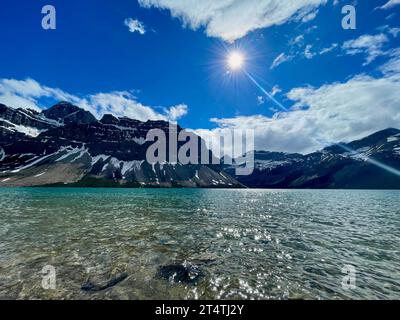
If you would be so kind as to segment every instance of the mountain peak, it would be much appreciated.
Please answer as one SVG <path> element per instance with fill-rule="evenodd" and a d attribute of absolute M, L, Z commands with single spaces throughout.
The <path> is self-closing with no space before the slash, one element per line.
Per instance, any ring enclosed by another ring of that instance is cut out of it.
<path fill-rule="evenodd" d="M 74 107 L 75 106 L 71 103 L 67 101 L 61 101 L 55 105 L 59 105 L 64 106 L 62 105 L 66 106 L 70 106 Z"/>
<path fill-rule="evenodd" d="M 84 110 L 77 106 L 65 101 L 62 101 L 42 112 L 45 117 L 49 119 L 55 120 L 61 122 L 65 124 L 74 124 L 72 123 L 85 124 L 92 123 L 97 121 L 95 117 L 88 111 Z"/>
<path fill-rule="evenodd" d="M 118 118 L 111 114 L 105 114 L 100 121 L 101 123 L 106 124 L 112 124 L 114 125 L 119 124 L 120 120 Z"/>
<path fill-rule="evenodd" d="M 83 110 L 82 109 L 76 106 L 71 103 L 64 101 L 62 101 L 45 110 L 44 109 L 44 113 L 51 114 L 55 113 L 59 114 L 64 113 L 62 114 L 67 115 L 73 112 L 75 112 L 81 110 Z"/>
<path fill-rule="evenodd" d="M 394 135 L 400 133 L 400 130 L 395 128 L 388 128 L 379 132 L 384 133 L 386 133 L 390 135 Z M 379 133 L 378 131 L 377 133 Z"/>
<path fill-rule="evenodd" d="M 392 136 L 396 135 L 400 133 L 399 129 L 392 128 L 388 128 L 374 133 L 362 139 L 349 143 L 349 146 L 354 149 L 362 148 L 363 147 L 377 145 L 386 143 L 388 138 Z"/>

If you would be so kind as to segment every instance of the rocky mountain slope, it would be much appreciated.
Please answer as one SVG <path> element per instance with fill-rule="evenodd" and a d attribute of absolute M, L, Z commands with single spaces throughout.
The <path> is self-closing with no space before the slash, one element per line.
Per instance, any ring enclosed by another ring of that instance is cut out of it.
<path fill-rule="evenodd" d="M 142 122 L 126 118 L 117 118 L 111 115 L 106 115 L 99 121 L 89 112 L 66 102 L 62 102 L 40 113 L 32 110 L 11 108 L 0 104 L 0 186 L 59 186 L 63 185 L 74 186 L 133 187 L 202 187 L 225 188 L 244 187 L 223 171 L 219 166 L 191 165 L 182 165 L 178 163 L 151 164 L 145 161 L 147 148 L 151 143 L 146 140 L 147 132 L 152 129 L 163 129 L 168 135 L 169 123 L 164 121 L 152 121 Z M 178 128 L 178 132 L 184 129 Z"/>
<path fill-rule="evenodd" d="M 259 151 L 254 152 L 255 170 L 250 176 L 235 176 L 235 170 L 240 164 L 225 166 L 197 165 L 184 165 L 167 161 L 163 163 L 151 164 L 146 161 L 146 152 L 151 142 L 146 141 L 147 132 L 152 129 L 162 129 L 167 135 L 169 131 L 169 123 L 164 121 L 152 121 L 142 122 L 127 118 L 117 118 L 111 115 L 106 115 L 99 121 L 89 112 L 65 102 L 63 102 L 39 113 L 33 110 L 23 109 L 14 109 L 0 104 L 0 186 L 93 186 L 116 187 L 197 187 L 230 188 L 246 186 L 252 188 L 347 188 L 400 189 L 400 129 L 388 129 L 378 132 L 358 141 L 337 144 L 307 155 Z M 178 126 L 176 131 L 184 130 Z M 210 159 L 213 155 L 208 150 Z"/>
<path fill-rule="evenodd" d="M 386 129 L 354 142 L 337 144 L 326 148 L 321 151 L 306 155 L 269 152 L 255 152 L 255 169 L 252 175 L 235 177 L 243 184 L 252 188 L 333 188 L 366 189 L 400 189 L 400 129 Z M 235 165 L 225 168 L 228 173 L 234 174 Z"/>

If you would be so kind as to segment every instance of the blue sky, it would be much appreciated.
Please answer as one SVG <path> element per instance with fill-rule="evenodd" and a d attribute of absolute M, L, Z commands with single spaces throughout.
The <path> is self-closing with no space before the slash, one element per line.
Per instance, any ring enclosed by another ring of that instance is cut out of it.
<path fill-rule="evenodd" d="M 15 107 L 45 108 L 60 100 L 69 100 L 91 111 L 99 118 L 105 113 L 125 115 L 143 120 L 150 118 L 176 120 L 184 127 L 193 129 L 204 136 L 210 137 L 227 128 L 251 128 L 256 130 L 256 145 L 258 149 L 306 153 L 322 147 L 331 141 L 351 140 L 400 123 L 400 4 L 398 0 L 352 1 L 314 0 L 278 1 L 278 8 L 272 6 L 274 0 L 203 0 L 130 0 L 42 1 L 2 0 L 0 15 L 0 29 L 2 45 L 0 52 L 0 102 Z M 41 8 L 47 4 L 54 5 L 57 13 L 57 30 L 43 30 L 41 26 Z M 341 9 L 345 4 L 354 4 L 357 15 L 357 30 L 343 30 Z M 246 59 L 244 69 L 232 74 L 227 66 L 226 59 L 230 52 L 239 50 Z M 289 111 L 284 111 L 252 82 L 245 72 L 249 73 L 255 81 Z"/>

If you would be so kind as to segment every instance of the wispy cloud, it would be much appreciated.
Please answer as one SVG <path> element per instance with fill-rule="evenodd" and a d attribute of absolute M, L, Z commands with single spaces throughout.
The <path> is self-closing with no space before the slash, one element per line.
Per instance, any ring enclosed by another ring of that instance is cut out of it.
<path fill-rule="evenodd" d="M 338 47 L 338 44 L 336 43 L 334 43 L 328 47 L 322 49 L 319 53 L 321 55 L 327 54 L 328 53 L 332 51 Z"/>
<path fill-rule="evenodd" d="M 311 50 L 313 46 L 311 45 L 307 45 L 305 48 L 304 52 L 304 56 L 308 59 L 310 60 L 311 59 L 315 56 L 315 52 L 314 54 Z"/>
<path fill-rule="evenodd" d="M 188 113 L 188 109 L 187 105 L 183 104 L 179 104 L 181 105 L 174 106 L 164 110 L 169 120 L 174 121 L 175 121 L 181 118 L 187 114 Z"/>
<path fill-rule="evenodd" d="M 280 65 L 285 62 L 291 61 L 294 57 L 295 56 L 287 55 L 284 53 L 282 53 L 276 57 L 273 62 L 270 68 L 270 69 L 274 69 Z"/>
<path fill-rule="evenodd" d="M 388 76 L 391 76 L 400 78 L 400 48 L 396 48 L 390 52 L 390 56 L 392 58 L 384 64 L 379 68 L 382 73 Z"/>
<path fill-rule="evenodd" d="M 274 69 L 286 62 L 289 62 L 299 57 L 304 58 L 310 60 L 319 55 L 323 55 L 328 53 L 334 50 L 339 46 L 335 43 L 318 51 L 317 49 L 313 49 L 313 45 L 309 44 L 305 45 L 303 41 L 304 38 L 301 36 L 298 37 L 293 39 L 288 43 L 292 45 L 297 45 L 297 48 L 294 50 L 290 50 L 291 53 L 287 54 L 286 53 L 282 53 L 275 58 L 270 68 L 270 69 Z"/>
<path fill-rule="evenodd" d="M 382 32 L 385 32 L 389 34 L 395 38 L 397 37 L 400 32 L 400 28 L 396 27 L 391 27 L 388 25 L 384 25 L 377 28 L 377 29 Z"/>
<path fill-rule="evenodd" d="M 282 89 L 277 85 L 275 85 L 271 90 L 269 93 L 270 96 L 274 97 L 281 92 L 282 92 Z M 266 102 L 268 97 L 266 96 L 257 96 L 257 103 L 258 105 L 262 105 Z"/>
<path fill-rule="evenodd" d="M 341 48 L 349 55 L 364 54 L 366 55 L 366 59 L 364 65 L 370 64 L 372 62 L 378 57 L 384 55 L 383 47 L 389 40 L 385 34 L 382 33 L 377 35 L 364 35 L 354 40 L 345 41 Z"/>
<path fill-rule="evenodd" d="M 351 55 L 365 55 L 364 66 L 371 63 L 381 56 L 390 56 L 392 49 L 388 49 L 390 42 L 400 34 L 400 28 L 387 25 L 384 25 L 376 29 L 380 32 L 374 35 L 368 34 L 363 35 L 355 39 L 346 40 L 343 44 L 333 43 L 328 46 L 323 46 L 317 41 L 307 44 L 303 34 L 297 36 L 289 40 L 288 45 L 289 45 L 288 52 L 289 53 L 283 52 L 276 57 L 271 66 L 271 70 L 285 63 L 297 59 L 306 59 L 310 60 L 318 56 L 324 55 L 340 49 L 342 50 L 342 54 Z"/>
<path fill-rule="evenodd" d="M 396 38 L 398 35 L 399 33 L 400 35 L 400 28 L 390 28 L 388 31 L 392 36 Z"/>
<path fill-rule="evenodd" d="M 204 26 L 207 36 L 221 38 L 227 41 L 234 41 L 243 37 L 253 30 L 279 25 L 289 21 L 301 21 L 306 22 L 314 19 L 317 14 L 318 7 L 327 3 L 327 0 L 304 0 L 286 1 L 264 0 L 249 0 L 245 1 L 229 0 L 139 0 L 140 5 L 147 8 L 155 7 L 161 9 L 166 9 L 170 11 L 172 16 L 181 19 L 185 27 L 189 27 L 195 30 Z"/>
<path fill-rule="evenodd" d="M 289 41 L 289 45 L 293 46 L 294 45 L 301 45 L 303 43 L 304 39 L 304 35 L 299 35 Z"/>
<path fill-rule="evenodd" d="M 131 33 L 135 33 L 136 32 L 142 35 L 143 35 L 146 33 L 146 29 L 144 24 L 140 21 L 135 19 L 129 18 L 127 18 L 124 22 L 124 23 L 128 28 Z"/>
<path fill-rule="evenodd" d="M 393 8 L 394 6 L 399 5 L 400 5 L 400 0 L 389 0 L 386 4 L 381 7 L 380 8 L 384 10 Z"/>

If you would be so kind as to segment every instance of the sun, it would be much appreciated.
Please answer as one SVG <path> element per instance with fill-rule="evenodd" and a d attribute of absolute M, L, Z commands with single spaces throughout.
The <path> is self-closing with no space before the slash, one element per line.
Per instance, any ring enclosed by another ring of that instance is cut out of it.
<path fill-rule="evenodd" d="M 244 64 L 244 59 L 245 61 L 243 54 L 239 52 L 233 52 L 229 54 L 227 61 L 228 65 L 231 70 L 236 71 L 242 68 Z"/>

